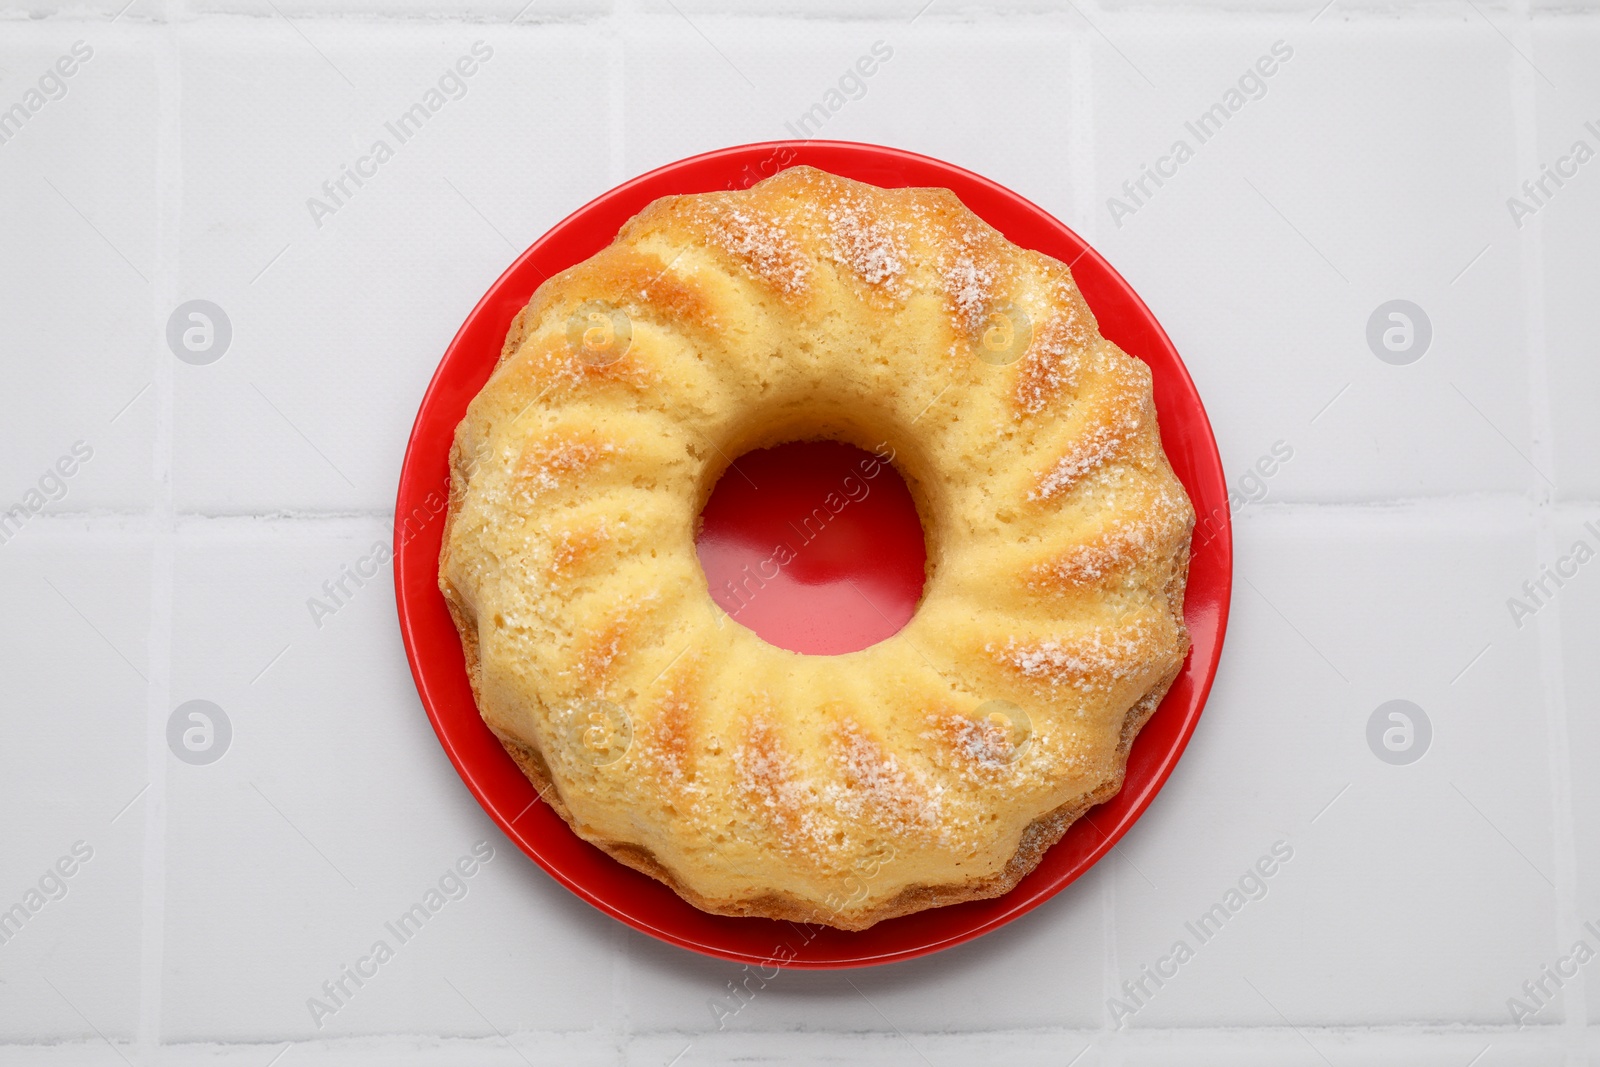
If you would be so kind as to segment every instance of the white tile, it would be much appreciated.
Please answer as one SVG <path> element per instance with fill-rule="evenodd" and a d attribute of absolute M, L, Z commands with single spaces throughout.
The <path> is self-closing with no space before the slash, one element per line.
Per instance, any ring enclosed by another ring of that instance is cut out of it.
<path fill-rule="evenodd" d="M 0 912 L 20 904 L 33 913 L 18 928 L 0 926 L 0 1040 L 93 1038 L 95 1028 L 114 1036 L 131 1036 L 136 1027 L 139 998 L 142 802 L 127 807 L 146 785 L 145 639 L 149 629 L 149 545 L 137 530 L 99 529 L 91 534 L 60 518 L 40 520 L 31 542 L 0 546 L 0 644 L 5 648 L 8 742 L 0 751 L 0 809 L 9 812 L 0 895 Z M 72 875 L 59 881 L 49 873 L 62 859 Z"/>
<path fill-rule="evenodd" d="M 1335 1031 L 1280 1026 L 1276 1028 L 1177 1030 L 1109 1035 L 1093 1031 L 1048 1031 L 837 1034 L 819 1031 L 734 1036 L 711 1043 L 672 1034 L 639 1035 L 621 1042 L 599 1035 L 510 1034 L 485 1039 L 396 1035 L 377 1038 L 293 1044 L 295 1061 L 313 1067 L 448 1067 L 465 1062 L 496 1067 L 533 1063 L 659 1067 L 664 1064 L 742 1064 L 756 1062 L 903 1064 L 907 1067 L 988 1062 L 1044 1067 L 1069 1062 L 1094 1067 L 1136 1063 L 1164 1067 L 1264 1067 L 1331 1062 L 1402 1063 L 1419 1067 L 1458 1067 L 1475 1057 L 1494 1067 L 1540 1067 L 1557 1061 L 1569 1047 L 1560 1029 L 1537 1028 L 1516 1032 L 1461 1028 L 1412 1031 Z M 160 1062 L 171 1067 L 257 1067 L 287 1049 L 283 1043 L 164 1046 Z M 33 1067 L 96 1067 L 112 1057 L 104 1045 L 72 1044 L 0 1047 L 0 1064 Z M 1569 1046 L 1578 1054 L 1600 1047 L 1594 1034 Z"/>
<path fill-rule="evenodd" d="M 713 0 L 544 0 L 522 11 L 477 0 L 377 10 L 368 0 L 138 2 L 0 5 L 0 113 L 81 38 L 95 54 L 0 150 L 0 331 L 7 355 L 0 407 L 0 509 L 25 508 L 0 535 L 10 742 L 0 754 L 0 799 L 9 813 L 0 914 L 79 840 L 95 850 L 66 891 L 0 945 L 0 1064 L 268 1062 L 403 1063 L 1015 1062 L 1020 1063 L 1465 1063 L 1530 1064 L 1600 1055 L 1600 1028 L 1571 1026 L 1576 1004 L 1557 997 L 1522 1031 L 1511 1030 L 1506 1001 L 1600 919 L 1600 730 L 1592 722 L 1600 572 L 1587 563 L 1519 627 L 1509 604 L 1580 539 L 1600 550 L 1594 395 L 1600 163 L 1588 164 L 1519 229 L 1506 198 L 1581 138 L 1600 149 L 1599 19 L 1537 0 L 1531 21 L 1505 3 L 1396 12 L 1371 2 L 1262 0 L 1171 14 L 1116 0 L 1061 10 L 1035 1 L 792 0 L 756 14 Z M 1169 784 L 1115 853 L 1054 900 L 991 936 L 918 961 L 845 973 L 785 972 L 718 1030 L 710 1007 L 742 969 L 654 942 L 585 906 L 504 841 L 452 770 L 418 704 L 398 637 L 387 570 L 317 627 L 305 600 L 387 535 L 395 476 L 421 392 L 462 319 L 504 266 L 555 222 L 622 179 L 700 150 L 781 137 L 879 40 L 893 55 L 812 135 L 892 144 L 944 158 L 1005 183 L 1081 231 L 1129 279 L 1171 333 L 1204 395 L 1241 508 L 1232 631 L 1206 716 Z M 497 856 L 320 1029 L 305 1003 L 478 840 Z M 1117 983 L 1157 959 L 1279 839 L 1295 856 L 1118 1031 L 1103 1031 Z M 428 125 L 318 227 L 306 204 L 479 39 L 495 53 Z M 1294 57 L 1120 227 L 1105 205 L 1280 38 Z M 168 676 L 172 701 L 215 700 L 235 731 L 226 756 L 206 767 L 167 758 L 161 791 L 143 795 L 155 742 L 145 679 Z M 220 304 L 233 327 L 229 352 L 205 367 L 168 356 L 158 295 Z M 171 491 L 180 514 L 170 628 L 150 587 L 167 431 L 159 429 L 166 375 L 173 377 Z M 1424 307 L 1434 335 L 1421 361 L 1394 367 L 1368 349 L 1368 316 L 1395 297 Z M 1397 697 L 1425 708 L 1434 734 L 1422 761 L 1395 767 L 1369 750 L 1368 718 Z M 150 873 L 161 874 L 164 910 L 145 913 Z M 310 510 L 371 518 L 250 519 Z M 1588 1020 L 1600 1013 L 1600 982 L 1586 976 Z M 160 968 L 141 957 L 158 922 Z M 135 1047 L 153 1021 L 163 1047 Z"/>
<path fill-rule="evenodd" d="M 618 1062 L 615 1041 L 598 1035 L 512 1033 L 505 1036 L 472 1037 L 401 1034 L 370 1038 L 324 1039 L 312 1042 L 198 1043 L 164 1043 L 157 1054 L 162 1067 L 258 1067 L 289 1056 L 304 1067 L 457 1067 L 466 1062 L 478 1067 L 525 1067 L 530 1063 L 556 1063 L 568 1067 L 610 1067 Z M 97 1040 L 67 1044 L 0 1046 L 0 1065 L 24 1067 L 101 1067 L 120 1062 L 118 1054 L 133 1062 L 140 1049 L 120 1040 L 111 1048 Z"/>
<path fill-rule="evenodd" d="M 682 1064 L 736 1064 L 759 1062 L 904 1064 L 908 1067 L 993 1062 L 1041 1067 L 1071 1063 L 1076 1067 L 1120 1067 L 1126 1063 L 1161 1067 L 1314 1067 L 1331 1063 L 1402 1063 L 1419 1067 L 1460 1067 L 1477 1055 L 1482 1064 L 1527 1067 L 1558 1062 L 1564 1047 L 1560 1031 L 1489 1032 L 1463 1028 L 1420 1032 L 1334 1031 L 1280 1025 L 1270 1028 L 1203 1028 L 1110 1034 L 1094 1031 L 880 1033 L 847 1036 L 814 1030 L 783 1035 L 778 1049 L 762 1035 L 739 1035 L 714 1042 L 691 1042 L 685 1053 L 683 1036 L 648 1037 L 633 1044 L 625 1061 L 630 1067 L 658 1067 L 682 1052 Z M 1575 1048 L 1582 1053 L 1581 1036 Z"/>
<path fill-rule="evenodd" d="M 436 19 L 443 15 L 458 23 L 528 23 L 590 19 L 605 14 L 614 6 L 611 0 L 545 0 L 519 8 L 495 3 L 490 0 L 453 0 L 448 6 L 433 0 L 281 0 L 275 4 L 284 17 L 296 20 L 341 17 L 357 19 L 390 18 Z M 247 0 L 189 0 L 184 7 L 195 13 L 260 16 L 263 9 Z M 114 13 L 118 4 L 111 4 Z"/>
<path fill-rule="evenodd" d="M 170 1040 L 295 1040 L 400 1031 L 492 1035 L 474 1008 L 500 1029 L 582 1030 L 607 1017 L 613 923 L 576 899 L 516 851 L 482 813 L 448 762 L 418 702 L 396 628 L 387 568 L 316 628 L 305 601 L 386 536 L 385 520 L 263 524 L 252 520 L 216 520 L 186 525 L 180 535 L 175 601 L 173 682 L 175 697 L 210 700 L 223 708 L 233 725 L 231 748 L 207 767 L 170 764 L 163 1036 Z M 403 945 L 383 925 L 401 914 L 479 841 L 489 841 L 496 854 L 468 884 L 468 893 Z M 383 938 L 396 956 L 318 1028 L 307 1000 Z M 226 960 L 229 980 L 218 984 L 216 966 Z M 470 999 L 464 1004 L 446 978 Z"/>
<path fill-rule="evenodd" d="M 821 92 L 872 43 L 863 27 L 858 49 L 836 35 L 830 46 L 823 31 L 798 22 L 763 27 L 741 20 L 704 16 L 688 21 L 664 6 L 653 6 L 651 13 L 624 21 L 619 42 L 623 96 L 621 147 L 624 173 L 633 175 L 697 153 L 736 144 L 793 138 L 783 124 L 814 102 L 794 103 Z M 846 106 L 860 108 L 873 91 L 869 80 L 865 97 Z M 660 91 L 664 84 L 672 84 L 671 94 Z"/>
<path fill-rule="evenodd" d="M 1600 758 L 1600 727 L 1594 714 L 1594 694 L 1600 690 L 1600 666 L 1593 652 L 1600 637 L 1600 564 L 1592 557 L 1579 564 L 1578 556 L 1591 557 L 1600 552 L 1600 509 L 1591 505 L 1558 514 L 1544 543 L 1539 563 L 1550 568 L 1527 574 L 1529 581 L 1543 581 L 1543 591 L 1535 590 L 1537 598 L 1523 594 L 1519 599 L 1536 610 L 1534 615 L 1520 613 L 1525 628 L 1560 646 L 1550 665 L 1560 670 L 1549 682 L 1561 686 L 1569 745 L 1564 764 L 1556 770 L 1570 778 L 1574 813 L 1572 833 L 1577 875 L 1577 929 L 1565 930 L 1559 944 L 1527 961 L 1525 978 L 1534 979 L 1544 965 L 1552 965 L 1580 939 L 1600 951 L 1600 936 L 1582 926 L 1590 922 L 1600 930 L 1600 787 L 1593 770 Z M 1600 1009 L 1600 983 L 1585 966 L 1585 983 L 1590 1018 Z"/>
<path fill-rule="evenodd" d="M 738 1044 L 738 1035 L 810 1028 L 825 1019 L 829 1030 L 849 1032 L 875 1031 L 888 1026 L 914 1032 L 1098 1025 L 1098 997 L 1103 972 L 1102 887 L 1107 861 L 1103 862 L 1032 913 L 975 941 L 919 959 L 878 967 L 840 971 L 787 970 L 763 981 L 767 972 L 688 953 L 635 935 L 629 937 L 630 972 L 628 998 L 631 1026 L 642 1032 L 667 1030 L 695 1035 L 698 1045 L 709 1049 Z M 754 990 L 754 996 L 743 1001 L 728 985 Z"/>
<path fill-rule="evenodd" d="M 0 109 L 35 107 L 19 130 L 10 116 L 0 129 L 0 199 L 6 206 L 0 262 L 0 314 L 8 357 L 0 420 L 0 511 L 18 504 L 58 511 L 142 506 L 152 499 L 151 448 L 154 407 L 148 386 L 155 344 L 150 280 L 154 267 L 157 86 L 150 40 L 132 28 L 52 22 L 28 26 L 9 19 L 0 48 Z M 93 457 L 57 486 L 49 471 L 77 445 Z"/>
<path fill-rule="evenodd" d="M 1504 44 L 1485 27 L 1440 20 L 1287 23 L 1282 19 L 1157 19 L 1128 17 L 1107 25 L 1125 55 L 1096 53 L 1095 154 L 1104 200 L 1090 239 L 1124 273 L 1162 321 L 1197 379 L 1230 469 L 1245 468 L 1281 438 L 1299 452 L 1273 489 L 1282 500 L 1366 500 L 1485 490 L 1527 491 L 1539 478 L 1516 451 L 1529 452 L 1530 430 L 1520 316 L 1516 251 L 1501 225 L 1505 164 L 1514 143 Z M 1419 362 L 1398 367 L 1378 360 L 1366 341 L 1368 320 L 1381 303 L 1405 298 L 1425 309 L 1433 340 Z M 1122 188 L 1184 140 L 1194 155 L 1128 215 L 1112 220 L 1109 197 L 1132 203 Z M 1203 143 L 1188 128 L 1265 57 L 1276 71 Z"/>
<path fill-rule="evenodd" d="M 491 282 L 544 230 L 605 188 L 605 97 L 591 91 L 605 52 L 577 30 L 568 27 L 319 22 L 304 28 L 310 44 L 285 25 L 207 19 L 185 28 L 183 296 L 218 303 L 233 323 L 233 344 L 216 363 L 178 367 L 174 482 L 179 508 L 232 512 L 295 508 L 384 509 L 391 506 L 404 444 L 427 383 L 455 332 Z M 447 80 L 443 106 L 404 142 L 386 127 L 437 87 Z M 347 178 L 337 202 L 323 188 L 348 166 L 376 170 L 360 187 Z M 552 157 L 563 161 L 550 175 L 529 181 Z M 464 57 L 476 72 L 464 78 L 453 67 Z M 381 140 L 393 155 L 380 165 L 374 147 Z M 250 48 L 254 63 L 237 63 L 240 48 Z"/>
<path fill-rule="evenodd" d="M 1241 565 L 1222 669 L 1194 739 L 1164 791 L 1122 846 L 1144 876 L 1118 869 L 1118 965 L 1130 981 L 1184 940 L 1195 957 L 1136 1010 L 1130 1026 L 1276 1025 L 1281 1011 L 1297 1025 L 1385 1025 L 1452 1020 L 1500 1023 L 1524 958 L 1554 944 L 1551 806 L 1544 710 L 1526 682 L 1538 669 L 1538 651 L 1528 635 L 1505 632 L 1503 601 L 1532 560 L 1532 520 L 1515 512 L 1431 506 L 1368 511 L 1249 509 L 1237 529 Z M 1395 698 L 1415 702 L 1431 721 L 1433 739 L 1423 758 L 1405 767 L 1386 764 L 1368 747 L 1367 724 L 1377 707 Z M 1266 896 L 1245 905 L 1204 942 L 1185 926 L 1219 902 L 1280 839 L 1295 853 L 1267 882 Z M 1373 967 L 1373 959 L 1428 961 L 1423 969 L 1395 966 Z M 1461 670 L 1488 643 L 1490 649 L 1464 674 Z"/>
<path fill-rule="evenodd" d="M 779 0 L 762 8 L 762 14 L 771 17 L 797 16 L 813 19 L 876 19 L 905 23 L 916 17 L 918 22 L 946 20 L 967 23 L 991 23 L 1001 18 L 1056 10 L 1047 0 L 974 0 L 957 4 L 936 0 L 931 4 L 926 0 L 862 0 L 853 4 L 842 0 Z M 687 16 L 712 16 L 749 13 L 724 0 L 675 0 L 676 4 Z"/>
<path fill-rule="evenodd" d="M 772 22 L 698 16 L 692 22 L 668 12 L 627 27 L 625 169 L 631 174 L 701 151 L 740 143 L 804 137 L 880 143 L 936 156 L 985 174 L 1060 212 L 1070 202 L 1064 150 L 1070 132 L 1069 95 L 1073 72 L 1066 56 L 1071 24 L 1059 19 L 994 24 L 952 23 L 940 19 L 854 22 L 838 25 L 803 20 Z M 829 110 L 826 121 L 803 121 L 817 105 Z M 658 87 L 669 80 L 675 92 L 663 95 Z M 863 78 L 857 63 L 873 71 Z"/>
<path fill-rule="evenodd" d="M 1600 366 L 1594 358 L 1595 338 L 1600 328 L 1600 314 L 1592 297 L 1600 278 L 1594 250 L 1600 239 L 1600 165 L 1590 160 L 1559 188 L 1547 179 L 1541 206 L 1519 187 L 1544 176 L 1533 163 L 1520 167 L 1505 192 L 1538 209 L 1530 216 L 1517 212 L 1523 227 L 1515 229 L 1507 207 L 1505 229 L 1515 234 L 1527 256 L 1540 252 L 1547 374 L 1554 427 L 1552 477 L 1561 497 L 1600 500 L 1600 475 L 1593 458 L 1600 453 L 1600 433 L 1593 416 L 1593 398 L 1600 393 Z M 1585 142 L 1590 153 L 1600 153 L 1600 81 L 1591 58 L 1600 42 L 1600 25 L 1593 19 L 1561 19 L 1537 24 L 1532 31 L 1533 59 L 1542 74 L 1527 74 L 1537 96 L 1537 164 L 1571 170 L 1576 142 Z"/>

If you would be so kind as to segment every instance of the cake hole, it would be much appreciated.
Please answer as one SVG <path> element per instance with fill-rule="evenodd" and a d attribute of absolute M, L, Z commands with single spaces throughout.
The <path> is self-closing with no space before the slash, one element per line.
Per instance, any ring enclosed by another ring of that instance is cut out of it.
<path fill-rule="evenodd" d="M 810 655 L 837 655 L 866 648 L 897 633 L 912 617 L 923 592 L 926 558 L 924 534 L 912 495 L 895 467 L 866 451 L 838 441 L 803 441 L 752 451 L 738 458 L 715 484 L 702 513 L 696 549 L 714 601 L 733 619 L 772 645 Z"/>

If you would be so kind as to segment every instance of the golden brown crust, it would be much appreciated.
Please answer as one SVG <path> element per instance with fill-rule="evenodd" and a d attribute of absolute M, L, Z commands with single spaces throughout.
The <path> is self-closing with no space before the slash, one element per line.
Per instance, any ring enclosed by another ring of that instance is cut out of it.
<path fill-rule="evenodd" d="M 1176 671 L 1128 710 L 1121 732 L 1118 772 L 1095 791 L 1037 818 L 1025 830 L 1018 848 L 999 874 L 961 884 L 911 886 L 869 911 L 849 913 L 827 908 L 787 893 L 774 892 L 755 898 L 709 899 L 683 883 L 648 850 L 634 844 L 584 835 L 552 781 L 547 765 L 535 749 L 497 730 L 497 739 L 545 801 L 579 834 L 623 864 L 668 885 L 679 896 L 704 912 L 735 917 L 751 917 L 823 925 L 848 930 L 864 930 L 878 923 L 931 908 L 1005 895 L 1038 866 L 1045 855 L 1088 810 L 1116 796 L 1121 788 L 1129 750 L 1140 729 L 1157 708 L 1176 677 Z"/>
<path fill-rule="evenodd" d="M 481 714 L 525 775 L 575 832 L 707 912 L 863 929 L 890 917 L 1009 892 L 1082 815 L 1120 790 L 1132 741 L 1181 670 L 1189 644 L 1181 613 L 1193 512 L 1161 450 L 1146 368 L 1100 337 L 1065 265 L 1010 245 L 944 190 L 882 190 L 797 167 L 742 193 L 666 198 L 635 217 L 609 249 L 544 283 L 512 324 L 498 367 L 456 432 L 440 577 Z M 848 657 L 802 657 L 766 645 L 713 609 L 693 548 L 695 514 L 731 454 L 810 433 L 890 448 L 913 490 L 930 544 L 926 598 L 901 634 Z M 600 359 L 574 346 L 573 333 L 616 312 L 629 340 L 625 355 Z"/>
<path fill-rule="evenodd" d="M 790 894 L 775 892 L 753 899 L 709 899 L 683 883 L 647 849 L 630 843 L 584 835 L 556 786 L 545 761 L 535 748 L 496 729 L 497 738 L 543 800 L 576 832 L 626 866 L 662 882 L 695 907 L 713 914 L 818 924 L 848 930 L 864 930 L 880 922 L 932 908 L 1005 895 L 1038 866 L 1044 856 L 1086 812 L 1120 793 L 1130 748 L 1143 726 L 1155 712 L 1181 670 L 1181 663 L 1128 710 L 1119 733 L 1116 773 L 1095 791 L 1038 817 L 1027 827 L 1016 850 L 999 874 L 959 885 L 914 885 L 869 911 L 852 914 L 825 908 Z M 447 580 L 441 581 L 446 601 L 461 636 L 468 674 L 476 697 L 478 690 L 478 646 L 476 625 L 469 624 L 461 600 Z M 1180 616 L 1189 555 L 1185 543 L 1180 566 L 1173 576 L 1175 610 Z"/>

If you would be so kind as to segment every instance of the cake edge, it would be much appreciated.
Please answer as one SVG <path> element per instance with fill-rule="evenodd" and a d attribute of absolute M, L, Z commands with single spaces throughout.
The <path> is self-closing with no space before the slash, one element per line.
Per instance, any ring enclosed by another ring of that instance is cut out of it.
<path fill-rule="evenodd" d="M 1186 648 L 1174 667 L 1127 710 L 1120 733 L 1115 772 L 1096 789 L 1034 819 L 1022 832 L 1017 849 L 999 872 L 969 882 L 910 886 L 874 908 L 857 912 L 831 909 L 787 893 L 771 893 L 753 898 L 708 899 L 682 883 L 650 850 L 631 843 L 592 838 L 582 833 L 552 777 L 542 754 L 534 747 L 483 720 L 544 802 L 563 819 L 575 834 L 624 865 L 661 882 L 694 907 L 711 914 L 814 924 L 858 932 L 890 919 L 938 907 L 1005 895 L 1038 866 L 1046 854 L 1085 813 L 1121 793 L 1132 744 L 1188 663 L 1193 647 L 1183 626 Z M 477 625 L 447 575 L 457 479 L 462 477 L 452 448 L 452 504 L 447 513 L 438 583 L 459 635 L 476 708 L 483 718 Z M 1175 567 L 1176 588 L 1185 589 L 1190 554 L 1186 543 Z M 1182 627 L 1181 603 L 1175 613 Z"/>
<path fill-rule="evenodd" d="M 1184 661 L 1130 708 L 1123 722 L 1116 773 L 1095 790 L 1034 819 L 1023 831 L 1017 850 L 998 873 L 964 883 L 910 886 L 874 908 L 857 912 L 832 909 L 787 893 L 770 893 L 754 898 L 709 899 L 681 883 L 649 849 L 630 843 L 591 838 L 581 833 L 537 749 L 490 726 L 504 749 L 545 800 L 580 838 L 594 845 L 624 865 L 662 882 L 688 903 L 702 911 L 727 917 L 758 918 L 825 926 L 851 932 L 863 931 L 884 921 L 931 909 L 1006 895 L 1041 863 L 1046 852 L 1061 840 L 1071 826 L 1093 808 L 1114 798 L 1122 789 L 1131 744 L 1181 672 Z"/>

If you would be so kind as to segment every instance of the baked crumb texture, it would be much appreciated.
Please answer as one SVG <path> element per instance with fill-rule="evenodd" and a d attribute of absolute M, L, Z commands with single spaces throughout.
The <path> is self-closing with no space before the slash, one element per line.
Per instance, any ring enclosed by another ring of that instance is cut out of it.
<path fill-rule="evenodd" d="M 1119 790 L 1131 741 L 1177 675 L 1190 645 L 1181 612 L 1194 513 L 1161 448 L 1147 368 L 1103 338 L 1065 265 L 1012 245 L 941 189 L 885 190 L 798 166 L 746 190 L 660 199 L 631 220 L 608 249 L 543 283 L 513 324 L 497 368 L 457 429 L 440 583 L 459 628 L 479 709 L 508 751 L 577 833 L 709 912 L 864 928 L 890 917 L 1009 891 L 1081 814 Z M 929 547 L 925 598 L 903 631 L 860 652 L 809 657 L 774 647 L 726 617 L 711 599 L 693 545 L 700 508 L 732 456 L 788 439 L 838 438 L 893 457 L 917 501 Z"/>

